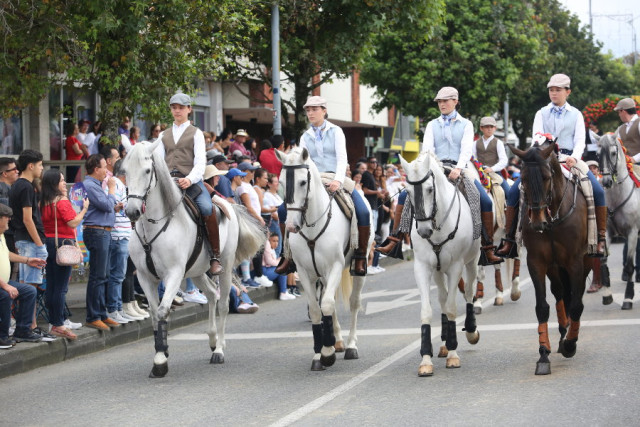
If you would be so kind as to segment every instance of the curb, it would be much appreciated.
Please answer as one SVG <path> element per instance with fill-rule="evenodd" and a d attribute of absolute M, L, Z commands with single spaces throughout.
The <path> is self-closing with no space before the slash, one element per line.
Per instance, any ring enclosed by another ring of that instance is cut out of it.
<path fill-rule="evenodd" d="M 84 327 L 75 331 L 78 337 L 74 342 L 60 338 L 52 342 L 28 343 L 20 343 L 11 349 L 0 350 L 0 378 L 3 378 L 79 357 L 120 345 L 129 343 L 153 336 L 152 324 L 150 318 L 122 325 L 109 331 L 102 331 Z M 208 306 L 197 304 L 187 304 L 177 307 L 171 313 L 168 320 L 169 329 L 175 329 L 208 319 L 209 314 Z M 255 303 L 260 304 L 279 298 L 276 286 L 268 288 L 249 289 L 249 295 Z M 384 266 L 390 266 L 404 261 L 390 258 L 382 258 L 379 263 Z M 406 260 L 413 259 L 412 250 L 404 253 Z"/>

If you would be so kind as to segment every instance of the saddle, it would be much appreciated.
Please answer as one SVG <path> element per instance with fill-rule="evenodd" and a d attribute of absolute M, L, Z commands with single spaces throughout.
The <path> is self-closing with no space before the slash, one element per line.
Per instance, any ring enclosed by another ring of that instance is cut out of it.
<path fill-rule="evenodd" d="M 341 211 L 350 222 L 350 247 L 355 249 L 358 245 L 358 237 L 357 222 L 355 216 L 355 207 L 352 199 L 351 194 L 355 189 L 355 182 L 349 178 L 347 176 L 343 183 L 343 187 L 335 193 L 334 197 Z M 321 174 L 322 183 L 325 185 L 334 180 L 335 174 L 333 173 L 326 172 Z"/>
<path fill-rule="evenodd" d="M 458 190 L 462 193 L 465 199 L 468 202 L 471 212 L 473 227 L 473 240 L 480 238 L 482 224 L 481 221 L 480 196 L 478 193 L 474 183 L 465 175 L 461 173 L 457 186 Z M 451 171 L 455 166 L 454 164 L 447 162 L 443 162 L 442 165 L 445 175 L 448 177 Z"/>

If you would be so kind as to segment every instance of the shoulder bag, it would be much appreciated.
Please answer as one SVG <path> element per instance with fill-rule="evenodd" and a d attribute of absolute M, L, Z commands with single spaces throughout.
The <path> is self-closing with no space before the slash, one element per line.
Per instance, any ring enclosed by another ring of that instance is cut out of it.
<path fill-rule="evenodd" d="M 55 231 L 56 261 L 56 263 L 61 266 L 74 266 L 82 263 L 83 259 L 82 249 L 77 245 L 77 238 L 74 245 L 70 239 L 63 239 L 61 244 L 59 247 L 58 238 L 57 215 L 57 202 L 53 204 L 54 213 Z M 76 233 L 74 228 L 74 235 Z"/>

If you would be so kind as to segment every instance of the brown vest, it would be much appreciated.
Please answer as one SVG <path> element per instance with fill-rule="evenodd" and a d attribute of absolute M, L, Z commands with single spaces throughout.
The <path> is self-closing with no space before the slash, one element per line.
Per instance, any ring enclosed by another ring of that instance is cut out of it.
<path fill-rule="evenodd" d="M 481 163 L 486 166 L 491 167 L 496 164 L 499 160 L 497 149 L 497 138 L 495 137 L 491 140 L 486 149 L 484 147 L 483 139 L 481 136 L 476 142 L 476 146 L 477 160 Z"/>
<path fill-rule="evenodd" d="M 627 155 L 632 157 L 639 153 L 640 153 L 640 135 L 639 131 L 640 117 L 632 122 L 632 123 L 627 133 L 627 128 L 626 124 L 621 125 L 618 130 L 619 135 L 627 151 Z"/>
<path fill-rule="evenodd" d="M 168 128 L 163 135 L 162 140 L 165 150 L 165 160 L 170 171 L 176 169 L 185 176 L 189 174 L 193 168 L 194 164 L 194 137 L 197 127 L 190 125 L 183 133 L 176 145 L 173 136 L 172 128 Z"/>

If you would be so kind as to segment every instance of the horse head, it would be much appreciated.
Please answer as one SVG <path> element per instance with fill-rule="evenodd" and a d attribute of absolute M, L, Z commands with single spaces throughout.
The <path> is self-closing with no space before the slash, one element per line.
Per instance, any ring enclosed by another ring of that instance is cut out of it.
<path fill-rule="evenodd" d="M 283 165 L 280 178 L 280 182 L 284 187 L 285 196 L 284 200 L 287 210 L 286 228 L 290 233 L 297 233 L 303 227 L 306 212 L 309 206 L 309 201 L 312 197 L 312 175 L 319 177 L 317 169 L 309 157 L 309 153 L 306 148 L 296 147 L 287 154 L 276 150 L 276 155 Z"/>
<path fill-rule="evenodd" d="M 147 197 L 150 192 L 155 173 L 153 154 L 154 151 L 161 142 L 159 138 L 154 142 L 140 142 L 131 147 L 123 161 L 123 169 L 127 177 L 128 197 L 127 205 L 125 212 L 131 221 L 135 221 L 139 219 L 141 215 L 145 213 Z"/>
<path fill-rule="evenodd" d="M 409 163 L 400 155 L 399 156 L 402 165 L 407 175 L 407 191 L 415 211 L 416 226 L 416 230 L 422 238 L 430 238 L 437 226 L 435 222 L 435 217 L 437 212 L 436 203 L 436 190 L 438 175 L 445 176 L 438 168 L 438 161 L 432 153 L 428 152 L 423 152 L 413 161 Z M 431 212 L 428 217 L 425 212 Z"/>
<path fill-rule="evenodd" d="M 618 180 L 618 171 L 625 168 L 625 156 L 622 147 L 617 141 L 613 134 L 607 134 L 599 138 L 599 148 L 598 153 L 599 163 L 599 167 L 602 174 L 602 186 L 608 189 L 612 187 L 614 182 Z"/>
<path fill-rule="evenodd" d="M 552 202 L 553 192 L 553 181 L 556 174 L 560 174 L 559 165 L 552 154 L 555 148 L 555 144 L 544 144 L 539 146 L 535 145 L 525 151 L 510 146 L 512 152 L 518 156 L 523 162 L 520 178 L 525 201 L 528 207 L 529 218 L 531 226 L 535 231 L 542 232 L 548 228 L 551 215 L 550 207 Z M 551 163 L 555 160 L 554 164 Z"/>

